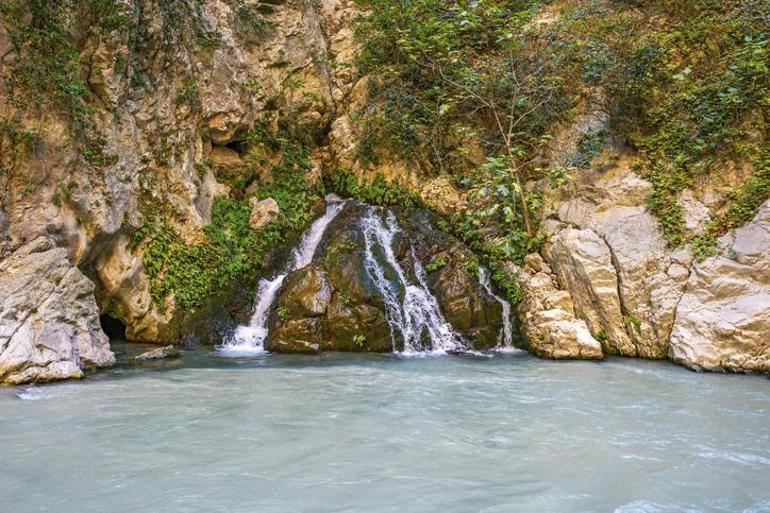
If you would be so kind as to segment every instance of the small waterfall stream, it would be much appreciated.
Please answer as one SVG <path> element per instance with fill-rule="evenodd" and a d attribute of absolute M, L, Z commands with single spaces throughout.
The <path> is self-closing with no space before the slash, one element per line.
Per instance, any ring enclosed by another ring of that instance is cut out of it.
<path fill-rule="evenodd" d="M 264 353 L 264 341 L 268 334 L 267 324 L 271 307 L 277 296 L 286 277 L 292 272 L 310 264 L 326 229 L 347 203 L 332 195 L 326 197 L 327 205 L 326 211 L 323 216 L 316 220 L 304 234 L 299 244 L 292 252 L 292 257 L 289 265 L 279 274 L 271 280 L 261 279 L 255 296 L 255 306 L 249 325 L 237 327 L 231 338 L 218 348 L 222 353 L 231 355 L 254 354 Z"/>
<path fill-rule="evenodd" d="M 517 351 L 513 346 L 513 331 L 511 322 L 511 306 L 509 302 L 498 295 L 494 293 L 491 283 L 489 270 L 482 266 L 479 266 L 479 282 L 488 294 L 492 296 L 495 300 L 499 302 L 502 308 L 503 324 L 501 331 L 501 349 L 507 351 Z"/>
<path fill-rule="evenodd" d="M 362 246 L 364 270 L 377 292 L 382 298 L 389 327 L 393 350 L 405 355 L 443 354 L 468 351 L 471 344 L 446 319 L 441 311 L 438 301 L 429 288 L 427 274 L 413 247 L 409 247 L 407 271 L 396 256 L 397 239 L 405 233 L 390 209 L 362 205 L 362 211 L 356 225 L 363 236 Z M 253 312 L 248 325 L 238 326 L 229 339 L 217 349 L 225 355 L 233 356 L 265 354 L 264 343 L 268 335 L 268 323 L 271 310 L 288 275 L 310 264 L 329 225 L 349 202 L 330 195 L 327 199 L 326 212 L 309 227 L 292 253 L 289 262 L 283 270 L 271 279 L 260 279 L 255 295 Z M 479 282 L 483 289 L 502 306 L 503 324 L 500 333 L 500 351 L 513 349 L 510 304 L 493 291 L 488 270 L 480 266 Z"/>
<path fill-rule="evenodd" d="M 410 282 L 394 254 L 393 245 L 394 237 L 402 231 L 393 213 L 389 210 L 383 222 L 381 209 L 370 207 L 360 222 L 365 238 L 365 267 L 384 299 L 395 347 L 395 335 L 400 332 L 404 342 L 403 354 L 423 353 L 425 349 L 422 343 L 424 333 L 430 341 L 429 351 L 436 353 L 463 350 L 468 346 L 462 338 L 444 318 L 434 297 L 428 288 L 424 269 L 412 250 L 411 255 L 417 283 Z M 404 289 L 403 298 L 399 298 L 399 288 L 387 276 L 387 270 L 377 257 L 379 252 L 385 262 L 395 273 L 398 282 Z"/>

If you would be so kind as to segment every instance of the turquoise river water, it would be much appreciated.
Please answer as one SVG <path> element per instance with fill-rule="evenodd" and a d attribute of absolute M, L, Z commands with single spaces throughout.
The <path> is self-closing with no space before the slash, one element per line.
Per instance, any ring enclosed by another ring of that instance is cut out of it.
<path fill-rule="evenodd" d="M 0 388 L 0 512 L 113 513 L 432 512 L 621 513 L 770 512 L 770 381 L 767 377 L 697 374 L 667 363 L 612 359 L 602 363 L 541 361 L 526 355 L 497 355 L 493 357 L 424 357 L 329 355 L 320 357 L 264 356 L 247 359 L 224 358 L 205 348 L 176 359 L 140 368 L 125 365 L 78 382 L 20 388 Z"/>

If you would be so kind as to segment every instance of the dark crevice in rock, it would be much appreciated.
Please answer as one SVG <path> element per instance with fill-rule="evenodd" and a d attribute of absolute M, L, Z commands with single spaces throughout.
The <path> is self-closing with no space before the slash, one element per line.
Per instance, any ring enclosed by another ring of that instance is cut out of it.
<path fill-rule="evenodd" d="M 109 314 L 102 314 L 99 319 L 102 329 L 110 340 L 126 340 L 126 324 L 121 320 L 116 318 Z"/>

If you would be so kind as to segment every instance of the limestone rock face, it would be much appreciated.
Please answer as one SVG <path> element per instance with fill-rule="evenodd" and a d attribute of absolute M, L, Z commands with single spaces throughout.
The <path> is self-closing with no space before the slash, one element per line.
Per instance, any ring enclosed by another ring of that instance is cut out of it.
<path fill-rule="evenodd" d="M 274 199 L 268 198 L 260 201 L 252 197 L 250 200 L 250 204 L 252 209 L 249 221 L 251 228 L 256 230 L 259 229 L 278 218 L 280 211 L 278 204 Z"/>
<path fill-rule="evenodd" d="M 560 192 L 561 197 L 551 198 L 544 227 L 551 236 L 551 243 L 546 246 L 545 254 L 558 279 L 559 286 L 574 298 L 576 317 L 585 320 L 592 334 L 600 339 L 605 353 L 648 358 L 666 358 L 676 308 L 688 277 L 692 258 L 688 250 L 667 248 L 655 218 L 645 208 L 651 185 L 632 172 L 628 164 L 622 161 L 615 166 L 607 169 L 589 171 L 566 190 Z"/>
<path fill-rule="evenodd" d="M 569 228 L 559 233 L 554 239 L 549 254 L 549 259 L 561 285 L 572 294 L 576 316 L 585 320 L 592 333 L 597 334 L 604 333 L 601 338 L 605 339 L 604 351 L 609 354 L 636 356 L 636 352 L 626 332 L 618 294 L 618 280 L 612 261 L 610 250 L 604 241 L 592 230 L 578 230 Z"/>
<path fill-rule="evenodd" d="M 360 12 L 352 0 L 241 2 L 217 0 L 158 2 L 147 0 L 124 0 L 116 3 L 125 8 L 125 27 L 133 27 L 130 40 L 122 29 L 106 33 L 81 23 L 72 23 L 72 38 L 83 63 L 83 75 L 94 93 L 88 103 L 90 140 L 103 142 L 98 162 L 85 161 L 71 137 L 68 122 L 52 111 L 16 110 L 4 77 L 11 76 L 16 59 L 9 46 L 4 48 L 0 69 L 0 99 L 4 119 L 18 120 L 19 128 L 40 133 L 39 149 L 19 159 L 19 172 L 0 176 L 0 262 L 16 249 L 44 235 L 66 250 L 72 263 L 85 270 L 94 281 L 98 306 L 125 322 L 130 340 L 167 342 L 178 339 L 187 315 L 171 301 L 155 306 L 149 297 L 150 280 L 142 265 L 143 247 L 129 241 L 163 209 L 187 244 L 204 238 L 203 228 L 210 222 L 216 195 L 243 195 L 254 182 L 269 181 L 262 171 L 280 160 L 281 155 L 253 155 L 246 151 L 246 138 L 258 125 L 273 134 L 286 124 L 299 123 L 319 141 L 334 119 L 343 114 L 356 79 L 353 22 Z M 274 202 L 267 202 L 253 219 L 254 227 L 270 221 L 277 212 Z M 85 4 L 73 2 L 66 5 L 68 19 L 85 20 Z M 249 9 L 265 24 L 255 28 L 242 13 Z M 285 87 L 289 78 L 303 87 Z"/>
<path fill-rule="evenodd" d="M 517 308 L 520 321 L 520 330 L 530 351 L 540 357 L 554 359 L 603 359 L 602 345 L 593 337 L 584 320 L 577 319 L 574 314 L 573 301 L 569 292 L 558 290 L 547 266 L 536 255 L 530 255 L 525 261 L 526 268 L 519 271 L 524 289 L 524 298 Z"/>
<path fill-rule="evenodd" d="M 694 264 L 683 296 L 676 310 L 676 317 L 671 336 L 670 359 L 694 369 L 770 372 L 770 201 L 766 201 L 753 220 L 733 234 L 725 236 L 719 242 L 727 254 L 710 258 L 703 262 Z"/>
<path fill-rule="evenodd" d="M 634 352 L 627 354 L 646 358 L 664 358 L 667 354 L 668 343 L 674 319 L 674 312 L 682 294 L 685 281 L 692 258 L 686 250 L 669 251 L 658 229 L 657 220 L 642 207 L 617 206 L 597 216 L 592 226 L 595 231 L 601 235 L 611 253 L 612 261 L 618 280 L 618 289 L 625 329 L 634 347 Z"/>
<path fill-rule="evenodd" d="M 47 239 L 39 238 L 19 249 L 0 264 L 0 383 L 15 384 L 83 377 L 83 369 L 110 366 L 116 362 L 106 335 L 101 331 L 98 309 L 93 295 L 94 285 L 77 268 L 70 265 L 66 249 L 54 247 Z"/>

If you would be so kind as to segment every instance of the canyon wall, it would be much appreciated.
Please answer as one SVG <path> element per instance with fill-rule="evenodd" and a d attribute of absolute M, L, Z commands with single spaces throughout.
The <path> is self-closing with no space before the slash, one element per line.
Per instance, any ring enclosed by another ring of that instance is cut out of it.
<path fill-rule="evenodd" d="M 73 112 L 29 103 L 14 78 L 22 58 L 13 37 L 11 13 L 4 12 L 0 41 L 0 116 L 3 120 L 0 193 L 0 382 L 42 381 L 82 376 L 82 370 L 115 362 L 97 318 L 106 313 L 124 322 L 131 341 L 176 342 L 191 332 L 194 320 L 211 316 L 207 302 L 183 301 L 181 290 L 161 284 L 166 263 L 147 259 L 152 241 L 193 247 L 208 239 L 217 198 L 230 198 L 253 209 L 250 221 L 255 230 L 283 214 L 259 195 L 286 160 L 286 130 L 301 131 L 308 153 L 301 160 L 309 186 L 321 189 L 320 181 L 346 167 L 365 185 L 379 176 L 421 197 L 424 204 L 445 215 L 463 214 L 471 200 L 448 173 L 421 174 L 419 167 L 394 158 L 369 167 L 355 161 L 356 143 L 362 137 L 355 113 L 367 102 L 368 80 L 356 73 L 355 21 L 361 14 L 351 0 L 218 0 L 169 2 L 122 0 L 120 22 L 106 28 L 92 22 L 94 16 L 73 3 L 63 18 L 77 54 L 77 73 L 87 90 Z M 651 184 L 634 169 L 627 147 L 613 161 L 591 164 L 568 184 L 553 188 L 543 181 L 526 184 L 544 197 L 539 223 L 546 240 L 540 251 L 510 269 L 521 276 L 523 298 L 518 307 L 522 342 L 537 355 L 550 358 L 600 358 L 606 355 L 669 359 L 695 369 L 770 372 L 770 205 L 766 202 L 749 224 L 719 239 L 717 253 L 699 260 L 686 245 L 669 245 L 648 207 Z M 707 183 L 701 190 L 689 190 L 680 200 L 688 225 L 701 226 L 719 212 L 720 203 L 709 201 L 717 187 Z M 576 133 L 586 133 L 607 122 L 596 116 L 588 123 L 579 118 L 551 142 L 555 159 L 574 153 Z M 470 139 L 466 159 L 478 163 L 476 147 Z M 73 117 L 82 121 L 79 136 L 73 129 Z M 248 315 L 250 292 L 241 308 Z M 254 275 L 243 283 L 250 290 Z M 213 328 L 200 335 L 213 338 Z"/>

